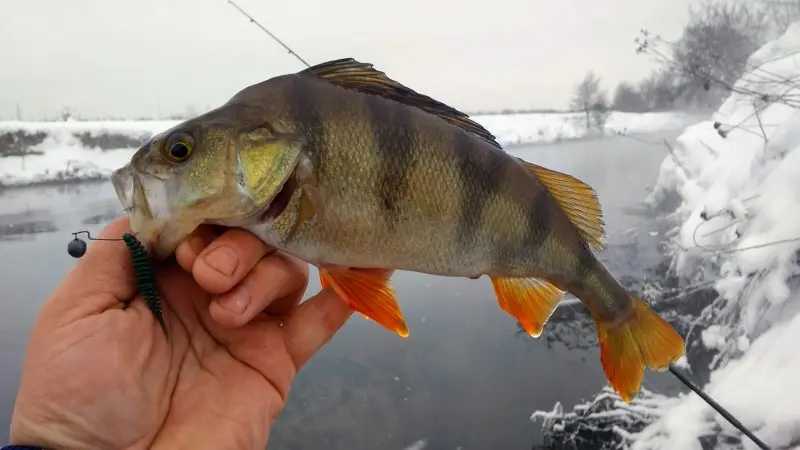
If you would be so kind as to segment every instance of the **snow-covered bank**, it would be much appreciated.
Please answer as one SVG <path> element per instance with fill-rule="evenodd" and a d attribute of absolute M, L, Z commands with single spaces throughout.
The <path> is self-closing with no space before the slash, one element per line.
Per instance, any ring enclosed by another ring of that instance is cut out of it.
<path fill-rule="evenodd" d="M 114 169 L 126 163 L 137 146 L 149 137 L 178 123 L 173 121 L 66 121 L 62 122 L 0 122 L 0 186 L 26 185 L 63 180 L 86 179 L 105 177 Z M 582 138 L 594 134 L 585 128 L 581 113 L 526 113 L 520 114 L 473 116 L 476 120 L 493 132 L 504 146 L 543 143 Z M 698 114 L 669 112 L 637 114 L 616 112 L 611 114 L 606 123 L 606 134 L 624 133 L 633 134 L 681 128 L 697 120 Z"/>
<path fill-rule="evenodd" d="M 154 134 L 174 126 L 178 121 L 75 121 L 53 122 L 28 122 L 10 121 L 0 123 L 0 186 L 13 186 L 65 181 L 105 178 L 116 168 L 125 164 L 139 145 Z"/>
<path fill-rule="evenodd" d="M 583 113 L 527 113 L 521 114 L 474 116 L 473 118 L 494 134 L 503 146 L 557 142 L 563 140 L 573 140 L 595 135 L 595 131 L 587 131 Z M 699 119 L 699 114 L 672 112 L 635 113 L 613 112 L 607 119 L 604 132 L 608 134 L 622 133 L 631 134 L 645 133 L 682 128 Z"/>
<path fill-rule="evenodd" d="M 676 197 L 680 205 L 671 214 L 678 224 L 670 238 L 672 266 L 676 274 L 690 284 L 713 279 L 718 298 L 697 318 L 695 332 L 688 337 L 689 354 L 713 354 L 710 364 L 690 360 L 695 377 L 710 373 L 710 380 L 703 389 L 773 449 L 800 449 L 800 333 L 800 219 L 800 93 L 800 85 L 795 84 L 800 71 L 800 24 L 796 24 L 781 37 L 758 50 L 747 62 L 752 71 L 738 81 L 732 94 L 711 119 L 688 127 L 675 143 L 673 155 L 664 159 L 657 184 L 647 201 L 657 209 Z M 615 431 L 625 447 L 637 449 L 676 449 L 727 448 L 758 448 L 693 393 L 671 398 L 655 395 L 645 400 L 649 408 L 627 413 L 622 405 L 610 406 L 599 420 L 613 416 L 647 415 L 647 427 L 625 427 L 633 422 L 618 420 Z M 546 417 L 552 422 L 559 412 L 547 414 L 537 413 L 533 417 Z"/>

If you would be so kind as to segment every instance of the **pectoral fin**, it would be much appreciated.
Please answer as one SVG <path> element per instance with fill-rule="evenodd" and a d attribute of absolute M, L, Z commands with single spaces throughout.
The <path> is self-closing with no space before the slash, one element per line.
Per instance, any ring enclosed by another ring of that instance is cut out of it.
<path fill-rule="evenodd" d="M 324 213 L 323 202 L 318 190 L 312 185 L 304 185 L 300 187 L 302 193 L 299 202 L 299 209 L 294 223 L 286 238 L 286 243 L 290 242 L 295 236 L 302 226 L 308 223 L 312 224 L 321 219 Z"/>
<path fill-rule="evenodd" d="M 308 223 L 312 224 L 323 219 L 325 212 L 324 196 L 323 196 L 309 160 L 304 159 L 298 164 L 295 175 L 301 192 L 301 196 L 299 202 L 299 209 L 293 225 L 286 238 L 286 243 L 291 242 L 304 224 Z"/>

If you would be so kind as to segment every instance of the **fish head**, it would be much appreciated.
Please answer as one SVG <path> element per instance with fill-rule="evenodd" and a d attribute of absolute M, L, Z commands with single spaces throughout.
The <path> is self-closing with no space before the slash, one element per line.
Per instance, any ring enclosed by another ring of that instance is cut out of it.
<path fill-rule="evenodd" d="M 129 163 L 113 172 L 111 180 L 119 200 L 129 214 L 131 230 L 155 259 L 164 259 L 173 253 L 179 243 L 203 223 L 231 226 L 243 226 L 258 221 L 293 174 L 301 148 L 299 140 L 292 138 L 293 134 L 278 122 L 273 123 L 263 118 L 263 114 L 240 105 L 227 105 L 181 123 L 150 138 L 134 154 Z"/>

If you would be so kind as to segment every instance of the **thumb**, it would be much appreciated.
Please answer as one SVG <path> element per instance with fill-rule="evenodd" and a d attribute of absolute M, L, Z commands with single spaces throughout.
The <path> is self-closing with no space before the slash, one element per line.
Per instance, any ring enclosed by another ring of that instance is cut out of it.
<path fill-rule="evenodd" d="M 125 242 L 121 241 L 90 241 L 87 251 L 57 288 L 44 307 L 56 314 L 66 314 L 75 319 L 99 313 L 111 308 L 115 308 L 130 300 L 136 294 L 136 282 L 131 257 Z M 131 233 L 128 217 L 114 220 L 102 230 L 99 237 L 105 239 L 120 239 L 124 233 Z"/>

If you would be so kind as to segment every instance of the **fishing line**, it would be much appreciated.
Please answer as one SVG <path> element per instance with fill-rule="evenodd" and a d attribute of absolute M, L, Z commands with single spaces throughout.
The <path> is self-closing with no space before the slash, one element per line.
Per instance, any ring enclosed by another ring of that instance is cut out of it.
<path fill-rule="evenodd" d="M 122 238 L 93 238 L 87 229 L 72 233 L 74 239 L 69 242 L 67 250 L 70 256 L 74 258 L 81 258 L 87 250 L 87 243 L 78 237 L 78 234 L 85 234 L 89 240 L 98 241 L 123 241 L 128 248 L 132 260 L 137 286 L 147 305 L 156 318 L 166 336 L 167 330 L 164 322 L 161 301 L 156 284 L 155 275 L 151 262 L 143 245 L 134 235 L 127 233 L 123 234 Z"/>
<path fill-rule="evenodd" d="M 231 4 L 234 7 L 242 14 L 249 19 L 250 22 L 253 23 L 261 29 L 266 33 L 274 40 L 286 49 L 288 53 L 294 56 L 307 67 L 311 67 L 309 63 L 308 63 L 288 46 L 261 24 L 257 20 L 251 16 L 235 3 L 231 0 L 227 0 L 227 3 Z"/>
<path fill-rule="evenodd" d="M 160 304 L 158 300 L 152 268 L 147 259 L 146 252 L 137 239 L 127 233 L 123 238 L 131 251 L 134 262 L 134 266 L 137 270 L 137 279 L 144 296 L 148 300 L 148 304 L 154 312 L 163 326 L 160 314 Z M 765 450 L 771 449 L 767 446 L 731 414 L 703 391 L 670 363 L 669 371 L 686 386 L 696 393 L 710 406 L 718 412 L 736 428 L 751 439 L 756 445 Z M 226 1 L 285 49 L 307 67 L 311 65 L 301 57 L 286 44 L 259 22 L 231 0 Z M 151 301 L 145 292 L 149 292 L 157 309 L 151 307 Z M 85 252 L 86 246 L 85 242 L 81 241 L 77 238 L 74 239 L 82 243 L 82 252 Z M 80 257 L 83 253 L 77 256 L 70 252 L 74 257 Z M 108 240 L 121 240 L 119 239 L 104 239 Z M 69 248 L 72 249 L 72 241 Z"/>
<path fill-rule="evenodd" d="M 167 333 L 162 314 L 161 303 L 156 285 L 154 272 L 146 251 L 144 247 L 136 237 L 128 233 L 123 234 L 122 238 L 95 238 L 86 230 L 72 233 L 73 239 L 68 245 L 68 253 L 75 258 L 79 258 L 83 256 L 88 248 L 86 242 L 78 238 L 78 234 L 85 234 L 89 240 L 100 241 L 121 241 L 125 243 L 131 255 L 138 287 L 151 311 L 155 316 L 165 334 Z M 714 409 L 736 428 L 749 438 L 760 448 L 764 450 L 770 450 L 770 448 L 747 428 L 734 416 L 718 403 L 672 364 L 667 368 L 680 382 L 693 391 L 710 406 Z"/>

